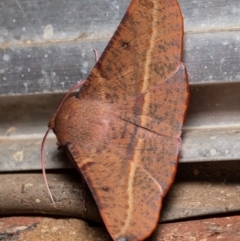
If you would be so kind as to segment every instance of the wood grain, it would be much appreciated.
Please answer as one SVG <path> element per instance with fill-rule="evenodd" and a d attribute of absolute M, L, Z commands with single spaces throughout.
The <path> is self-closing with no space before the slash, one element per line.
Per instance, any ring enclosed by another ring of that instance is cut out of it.
<path fill-rule="evenodd" d="M 0 53 L 0 64 L 2 68 L 0 75 L 0 94 L 3 95 L 63 92 L 67 91 L 78 79 L 85 79 L 94 65 L 92 49 L 97 48 L 101 54 L 123 15 L 130 1 L 123 1 L 119 0 L 114 2 L 97 0 L 81 1 L 74 0 L 66 6 L 64 2 L 56 4 L 52 2 L 35 0 L 33 4 L 27 0 L 21 1 L 21 9 L 15 1 L 3 0 L 4 8 L 0 8 L 0 15 L 5 17 L 0 20 L 1 26 L 4 26 L 4 31 L 0 31 L 0 40 L 1 46 Z M 239 0 L 230 0 L 226 5 L 224 1 L 212 0 L 211 2 L 197 3 L 192 0 L 180 0 L 179 2 L 184 16 L 185 30 L 184 61 L 188 68 L 190 84 L 220 82 L 239 81 L 240 77 L 238 65 L 240 61 L 239 22 Z M 49 31 L 49 24 L 53 29 L 53 34 L 47 34 L 48 38 L 44 38 L 44 33 Z"/>
<path fill-rule="evenodd" d="M 240 163 L 235 161 L 221 161 L 223 162 L 189 163 L 179 164 L 179 167 L 175 182 L 163 202 L 163 206 L 161 216 L 161 222 L 172 221 L 177 221 L 190 218 L 200 218 L 204 216 L 214 216 L 240 212 L 239 197 Z M 51 185 L 50 187 L 58 207 L 54 207 L 49 201 L 49 198 L 44 186 L 41 173 L 3 174 L 0 175 L 0 180 L 2 184 L 0 188 L 1 215 L 32 214 L 45 214 L 46 216 L 53 215 L 71 217 L 75 217 L 86 220 L 101 222 L 100 215 L 91 194 L 87 190 L 87 195 L 86 202 L 87 212 L 83 211 L 82 199 L 82 187 L 78 173 L 72 169 L 63 173 L 48 173 L 48 178 Z"/>

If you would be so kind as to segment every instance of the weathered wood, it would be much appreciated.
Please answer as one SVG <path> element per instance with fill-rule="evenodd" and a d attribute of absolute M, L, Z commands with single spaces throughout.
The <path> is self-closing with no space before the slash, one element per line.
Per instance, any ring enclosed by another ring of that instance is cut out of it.
<path fill-rule="evenodd" d="M 199 85 L 191 88 L 191 98 L 190 105 L 183 131 L 183 140 L 180 157 L 180 162 L 206 161 L 217 160 L 240 160 L 240 144 L 238 140 L 240 137 L 239 129 L 240 119 L 240 110 L 239 106 L 240 92 L 240 83 L 229 83 L 225 84 Z M 2 156 L 0 159 L 0 171 L 41 170 L 39 156 L 41 139 L 46 130 L 48 122 L 55 110 L 63 94 L 47 94 L 45 95 L 31 95 L 0 97 L 0 152 Z M 45 146 L 45 153 L 46 167 L 52 169 L 62 169 L 70 166 L 68 162 L 62 161 L 65 157 L 61 152 L 57 151 L 56 140 L 55 136 L 50 134 Z"/>
<path fill-rule="evenodd" d="M 65 241 L 63 240 L 73 241 L 77 240 L 82 241 L 88 240 L 89 241 L 110 241 L 112 240 L 104 227 L 89 226 L 88 224 L 81 220 L 75 219 L 59 219 L 40 217 L 11 217 L 7 218 L 0 218 L 0 240 L 8 240 L 9 237 L 12 240 L 19 241 L 23 240 L 27 241 L 38 240 L 38 241 L 45 240 L 56 241 L 54 240 Z M 201 240 L 215 241 L 222 240 L 238 241 L 240 237 L 239 231 L 240 227 L 240 216 L 231 216 L 227 217 L 215 218 L 183 222 L 160 224 L 152 236 L 146 240 L 151 241 L 156 241 L 171 240 L 178 241 Z"/>
<path fill-rule="evenodd" d="M 0 72 L 0 95 L 21 94 L 62 92 L 67 90 L 78 81 L 87 77 L 95 62 L 93 53 L 93 49 L 98 48 L 100 54 L 106 45 L 108 40 L 91 41 L 87 40 L 79 42 L 52 44 L 48 44 L 32 46 L 23 46 L 14 47 L 10 46 L 6 49 L 0 49 L 0 64 L 2 67 L 2 72 Z M 240 45 L 239 32 L 229 32 L 216 33 L 188 34 L 185 37 L 184 60 L 187 66 L 188 70 L 190 84 L 222 82 L 236 81 L 240 81 L 240 71 L 238 67 L 240 60 Z"/>
<path fill-rule="evenodd" d="M 167 240 L 180 241 L 188 241 L 192 240 L 201 241 L 214 241 L 225 240 L 238 241 L 240 238 L 240 232 L 239 234 L 240 226 L 240 216 L 231 216 L 229 217 L 215 218 L 198 220 L 183 222 L 164 224 L 158 226 L 156 231 L 153 236 L 148 239 L 148 241 L 163 241 Z"/>
<path fill-rule="evenodd" d="M 240 179 L 240 163 L 227 161 L 225 162 L 180 164 L 175 182 L 165 198 L 161 216 L 161 221 L 166 221 L 210 215 L 227 213 L 240 211 L 239 195 Z M 87 212 L 83 210 L 83 202 L 81 179 L 75 169 L 70 169 L 68 173 L 56 174 L 49 174 L 47 175 L 50 188 L 56 203 L 56 208 L 52 205 L 45 187 L 41 173 L 30 174 L 1 174 L 0 177 L 0 215 L 19 214 L 32 214 L 61 215 L 74 217 L 78 217 L 89 220 L 97 221 L 101 220 L 96 206 L 90 193 L 87 192 L 86 202 Z"/>
<path fill-rule="evenodd" d="M 18 1 L 10 0 L 3 0 L 1 3 L 0 15 L 3 16 L 0 20 L 0 25 L 4 29 L 1 32 L 1 42 L 9 45 L 35 42 L 40 43 L 49 42 L 70 41 L 78 39 L 91 38 L 108 38 L 116 28 L 126 10 L 130 0 L 120 0 L 112 1 L 108 0 L 104 1 L 100 0 L 85 0 L 79 1 L 75 0 L 67 2 L 61 1 L 56 2 L 44 0 L 33 0 L 35 1 L 25 0 Z M 219 30 L 226 30 L 239 29 L 240 19 L 239 20 L 240 8 L 240 4 L 238 0 L 231 0 L 226 3 L 224 0 L 214 0 L 202 2 L 198 2 L 191 0 L 179 0 L 180 5 L 185 19 L 185 32 L 199 32 Z"/>
<path fill-rule="evenodd" d="M 0 95 L 63 92 L 79 80 L 86 78 L 94 64 L 93 48 L 97 48 L 101 53 L 122 17 L 130 1 L 96 1 L 90 0 L 65 2 L 33 1 L 25 0 L 19 1 L 3 0 L 4 8 L 0 8 L 0 25 L 2 29 L 0 33 L 0 63 L 1 67 L 0 76 Z M 184 59 L 188 69 L 190 83 L 240 81 L 240 74 L 238 64 L 240 60 L 239 20 L 240 4 L 238 0 L 230 0 L 227 5 L 224 1 L 213 0 L 209 2 L 198 2 L 191 0 L 180 0 L 185 22 L 185 36 Z"/>
<path fill-rule="evenodd" d="M 214 33 L 194 33 L 196 34 L 187 33 L 185 36 L 184 61 L 187 66 L 190 84 L 212 83 L 240 81 L 240 71 L 239 67 L 240 59 L 240 31 L 233 31 L 233 32 L 225 30 Z"/>
<path fill-rule="evenodd" d="M 199 1 L 190 0 L 178 0 L 182 10 L 184 16 L 185 22 L 185 31 L 193 33 L 196 32 L 214 32 L 224 30 L 239 30 L 239 25 L 240 21 L 239 17 L 240 11 L 240 2 L 237 0 L 230 0 L 227 2 L 224 0 Z"/>
<path fill-rule="evenodd" d="M 81 179 L 74 169 L 69 171 L 68 175 L 64 174 L 49 174 L 48 178 L 51 190 L 54 196 L 56 207 L 50 201 L 41 173 L 21 174 L 0 174 L 0 180 L 1 184 L 0 189 L 0 215 L 32 214 L 37 214 L 79 217 L 86 220 L 93 220 L 97 222 L 101 221 L 100 215 L 97 207 L 89 191 L 86 192 L 86 204 L 87 212 L 84 211 L 83 190 L 81 183 Z"/>
<path fill-rule="evenodd" d="M 6 218 L 0 218 L 0 240 L 3 241 L 7 240 L 22 241 L 22 240 L 26 241 L 35 240 L 39 241 L 43 240 L 54 241 L 66 241 L 64 240 L 73 241 L 87 241 L 110 241 L 112 240 L 106 230 L 103 226 L 99 227 L 93 227 L 89 225 L 85 222 L 81 220 L 70 218 L 59 218 L 33 217 L 10 217 Z"/>

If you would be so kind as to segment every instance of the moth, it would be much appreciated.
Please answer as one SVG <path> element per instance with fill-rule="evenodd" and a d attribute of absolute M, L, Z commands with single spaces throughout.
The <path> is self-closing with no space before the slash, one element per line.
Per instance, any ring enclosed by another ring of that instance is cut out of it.
<path fill-rule="evenodd" d="M 76 96 L 65 100 L 49 122 L 49 128 L 53 130 L 56 135 L 59 145 L 67 151 L 79 171 L 84 178 L 97 204 L 106 227 L 114 241 L 140 241 L 148 237 L 154 230 L 158 222 L 163 199 L 173 182 L 177 168 L 179 150 L 180 148 L 182 127 L 188 104 L 189 94 L 186 67 L 182 62 L 183 36 L 183 20 L 177 0 L 133 0 L 128 8 L 126 13 L 99 60 L 82 86 Z"/>

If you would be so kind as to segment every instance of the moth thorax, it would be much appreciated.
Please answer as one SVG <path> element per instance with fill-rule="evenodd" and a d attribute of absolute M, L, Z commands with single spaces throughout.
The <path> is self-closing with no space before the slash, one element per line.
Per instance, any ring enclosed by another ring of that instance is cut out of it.
<path fill-rule="evenodd" d="M 110 120 L 108 113 L 108 107 L 104 104 L 91 100 L 87 100 L 73 97 L 66 100 L 57 114 L 55 120 L 55 125 L 54 129 L 58 140 L 61 145 L 65 145 L 68 143 L 78 142 L 91 143 L 98 141 L 99 142 L 103 142 L 108 132 L 108 128 Z"/>

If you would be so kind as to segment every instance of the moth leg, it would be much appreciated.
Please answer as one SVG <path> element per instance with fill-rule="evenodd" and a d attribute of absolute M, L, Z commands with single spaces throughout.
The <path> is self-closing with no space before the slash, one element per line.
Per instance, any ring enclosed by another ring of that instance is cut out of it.
<path fill-rule="evenodd" d="M 99 54 L 97 49 L 93 49 L 95 57 L 95 58 L 96 63 L 99 59 Z"/>
<path fill-rule="evenodd" d="M 82 174 L 80 175 L 81 177 L 82 185 L 83 189 L 82 190 L 83 200 L 82 207 L 85 212 L 87 211 L 86 204 L 86 194 L 87 190 L 86 183 Z"/>
<path fill-rule="evenodd" d="M 64 147 L 66 147 L 67 153 L 67 155 L 70 160 L 75 167 L 77 169 L 80 174 L 82 185 L 82 197 L 83 195 L 82 207 L 85 212 L 87 211 L 86 204 L 86 196 L 87 188 L 85 180 L 81 172 L 80 172 L 78 167 L 74 159 L 73 155 L 71 151 L 71 143 L 69 143 Z"/>

